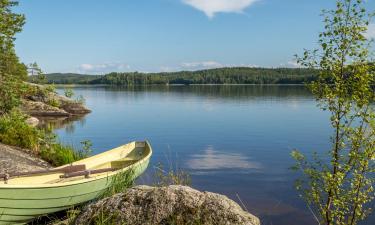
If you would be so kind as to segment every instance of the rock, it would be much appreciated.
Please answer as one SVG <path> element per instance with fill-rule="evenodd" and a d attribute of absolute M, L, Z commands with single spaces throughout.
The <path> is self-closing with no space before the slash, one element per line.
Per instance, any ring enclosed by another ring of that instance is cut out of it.
<path fill-rule="evenodd" d="M 8 173 L 25 172 L 45 169 L 52 168 L 48 163 L 32 155 L 31 150 L 28 150 L 2 144 L 0 142 L 0 173 L 3 173 L 6 169 Z"/>
<path fill-rule="evenodd" d="M 60 102 L 60 108 L 73 115 L 79 115 L 86 114 L 91 112 L 91 110 L 90 110 L 82 104 L 74 101 L 66 97 L 57 95 L 53 93 L 53 98 Z"/>
<path fill-rule="evenodd" d="M 46 104 L 42 102 L 36 102 L 28 100 L 23 100 L 22 103 L 21 107 L 20 107 L 23 112 L 32 116 L 46 116 L 67 117 L 71 114 L 62 109 L 52 106 Z"/>
<path fill-rule="evenodd" d="M 245 211 L 236 203 L 225 196 L 208 192 L 201 192 L 189 187 L 172 185 L 167 187 L 159 187 L 139 186 L 131 188 L 124 192 L 88 205 L 76 219 L 74 224 L 78 225 L 87 224 L 99 224 L 103 217 L 114 224 L 151 225 L 185 224 L 220 225 L 260 225 L 259 219 L 251 214 Z"/>
<path fill-rule="evenodd" d="M 26 113 L 37 116 L 49 116 L 56 117 L 63 116 L 81 115 L 86 114 L 92 112 L 81 103 L 75 101 L 64 96 L 61 96 L 53 92 L 46 93 L 44 86 L 36 84 L 26 83 L 30 86 L 34 88 L 34 91 L 27 96 L 26 96 L 24 101 L 25 105 L 23 107 Z M 50 106 L 53 102 L 57 107 Z"/>
<path fill-rule="evenodd" d="M 26 121 L 27 124 L 34 127 L 38 126 L 39 122 L 39 121 L 40 120 L 35 117 L 29 117 Z"/>

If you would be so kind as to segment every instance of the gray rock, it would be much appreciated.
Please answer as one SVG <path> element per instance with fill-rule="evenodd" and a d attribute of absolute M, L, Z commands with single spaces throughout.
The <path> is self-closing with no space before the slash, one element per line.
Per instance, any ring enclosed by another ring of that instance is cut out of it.
<path fill-rule="evenodd" d="M 20 108 L 23 112 L 32 116 L 50 116 L 63 117 L 67 117 L 71 115 L 71 114 L 62 109 L 52 106 L 42 102 L 36 102 L 28 100 L 23 100 Z"/>
<path fill-rule="evenodd" d="M 23 149 L 16 147 L 10 146 L 0 143 L 0 173 L 3 173 L 6 169 L 8 173 L 23 172 L 33 171 L 46 169 L 49 168 L 53 168 L 48 163 L 40 159 L 33 155 L 31 150 Z"/>
<path fill-rule="evenodd" d="M 260 225 L 259 219 L 251 214 L 245 211 L 236 203 L 225 196 L 208 192 L 201 192 L 189 187 L 172 185 L 167 187 L 159 187 L 139 186 L 128 189 L 125 193 L 121 193 L 88 205 L 77 218 L 75 222 L 76 225 L 87 224 L 98 224 L 104 217 L 115 224 L 150 225 L 184 224 L 217 225 Z"/>
<path fill-rule="evenodd" d="M 39 121 L 40 120 L 35 117 L 28 117 L 30 118 L 26 119 L 26 123 L 29 125 L 34 127 L 38 126 L 39 122 Z"/>
<path fill-rule="evenodd" d="M 47 103 L 53 99 L 59 102 L 59 108 L 64 110 L 69 113 L 73 115 L 77 115 L 86 114 L 92 112 L 88 108 L 81 103 L 75 101 L 71 99 L 64 96 L 59 95 L 55 93 L 52 92 L 48 94 L 46 98 Z"/>

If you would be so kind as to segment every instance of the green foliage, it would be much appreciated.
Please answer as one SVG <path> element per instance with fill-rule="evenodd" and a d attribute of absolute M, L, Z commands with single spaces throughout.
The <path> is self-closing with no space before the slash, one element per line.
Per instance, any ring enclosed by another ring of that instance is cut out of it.
<path fill-rule="evenodd" d="M 43 73 L 41 69 L 36 62 L 29 64 L 28 67 L 29 74 L 32 76 L 35 76 L 39 84 L 45 84 L 47 83 L 47 79 L 45 74 Z"/>
<path fill-rule="evenodd" d="M 82 74 L 66 73 L 54 73 L 50 74 L 46 74 L 47 83 L 52 84 L 52 83 L 57 84 L 88 84 L 94 80 L 95 80 L 101 77 L 100 75 L 86 75 Z M 40 82 L 39 81 L 37 76 L 29 76 L 29 82 L 36 83 Z"/>
<path fill-rule="evenodd" d="M 59 166 L 71 163 L 79 159 L 80 159 L 77 155 L 73 146 L 68 145 L 64 145 L 60 143 L 54 143 L 48 146 L 42 148 L 40 154 L 41 157 L 46 161 L 50 163 L 55 166 Z"/>
<path fill-rule="evenodd" d="M 23 148 L 31 149 L 43 159 L 55 166 L 60 166 L 66 164 L 88 157 L 91 153 L 91 147 L 92 145 L 90 141 L 85 141 L 81 142 L 83 146 L 79 151 L 72 146 L 62 144 L 58 142 L 55 134 L 47 130 L 41 130 L 35 127 L 28 125 L 25 121 L 28 116 L 15 109 L 0 117 L 0 142 L 6 144 Z"/>
<path fill-rule="evenodd" d="M 78 149 L 78 150 L 71 145 L 66 145 L 61 143 L 57 141 L 56 135 L 52 133 L 46 133 L 44 139 L 44 143 L 41 148 L 40 155 L 44 160 L 50 163 L 55 166 L 59 166 L 67 164 L 86 158 L 91 155 L 91 141 L 85 141 L 81 142 L 83 146 L 82 149 Z"/>
<path fill-rule="evenodd" d="M 45 93 L 56 93 L 56 88 L 54 84 L 49 84 L 51 85 L 47 85 L 43 86 L 45 87 Z"/>
<path fill-rule="evenodd" d="M 148 74 L 135 72 L 133 73 L 113 73 L 106 75 L 100 79 L 92 81 L 91 83 L 96 84 L 127 85 L 138 85 L 161 84 L 302 84 L 310 81 L 314 79 L 314 71 L 307 69 L 295 69 L 281 68 L 277 69 L 251 68 L 240 67 L 238 68 L 224 68 L 196 71 L 186 71 L 166 73 L 150 73 Z"/>
<path fill-rule="evenodd" d="M 42 137 L 42 133 L 36 128 L 32 127 L 25 122 L 27 116 L 19 111 L 14 109 L 6 114 L 0 117 L 0 142 L 5 144 L 12 145 L 24 148 L 28 148 L 37 151 L 39 147 L 39 142 Z"/>
<path fill-rule="evenodd" d="M 374 197 L 374 190 L 373 185 L 374 181 L 375 137 L 375 116 L 373 103 L 375 99 L 373 87 L 374 79 L 374 67 L 369 61 L 370 42 L 363 36 L 367 30 L 371 16 L 367 13 L 362 0 L 338 0 L 334 10 L 324 11 L 325 30 L 319 36 L 320 49 L 305 52 L 303 56 L 298 60 L 301 65 L 320 71 L 318 79 L 311 84 L 310 88 L 321 108 L 330 112 L 331 125 L 334 131 L 331 140 L 331 148 L 328 153 L 329 160 L 323 160 L 315 152 L 311 161 L 297 151 L 292 151 L 292 155 L 298 163 L 293 168 L 302 171 L 303 177 L 296 182 L 297 188 L 320 224 L 335 225 L 353 225 L 366 218 L 372 211 L 371 207 Z"/>
<path fill-rule="evenodd" d="M 189 173 L 179 168 L 171 168 L 167 171 L 164 170 L 164 168 L 163 164 L 159 163 L 155 168 L 155 172 L 154 176 L 155 180 L 154 185 L 159 187 L 163 186 L 174 185 L 183 185 L 187 186 L 191 185 L 191 177 Z"/>
<path fill-rule="evenodd" d="M 129 187 L 133 186 L 134 182 L 134 171 L 130 169 L 118 173 L 111 177 L 111 182 L 107 188 L 98 196 L 98 199 L 100 199 L 112 196 L 118 193 L 124 192 Z"/>
<path fill-rule="evenodd" d="M 49 98 L 47 104 L 51 106 L 59 108 L 61 104 L 60 104 L 59 100 L 56 100 L 58 99 L 51 97 L 53 98 Z"/>
<path fill-rule="evenodd" d="M 91 155 L 92 153 L 92 142 L 89 140 L 85 140 L 80 142 L 82 146 L 82 149 L 78 151 L 78 154 L 80 158 L 85 158 Z"/>
<path fill-rule="evenodd" d="M 18 4 L 16 1 L 6 0 L 0 0 L 0 65 L 0 114 L 8 112 L 12 109 L 20 104 L 20 99 L 25 89 L 23 81 L 27 79 L 27 70 L 25 65 L 19 62 L 19 60 L 15 53 L 14 46 L 15 35 L 22 30 L 22 26 L 25 24 L 25 19 L 23 15 L 17 14 L 12 12 L 12 8 Z"/>
<path fill-rule="evenodd" d="M 232 68 L 224 68 L 195 71 L 191 71 L 151 73 L 141 73 L 137 72 L 121 73 L 111 73 L 104 76 L 98 76 L 75 74 L 51 74 L 47 75 L 48 83 L 65 84 L 95 84 L 118 85 L 134 86 L 135 85 L 148 85 L 157 84 L 161 85 L 172 84 L 252 84 L 303 84 L 315 80 L 317 71 L 311 69 L 297 68 L 279 68 L 275 69 L 259 68 L 234 67 Z M 30 77 L 30 82 L 37 82 L 36 77 Z"/>
<path fill-rule="evenodd" d="M 74 92 L 73 92 L 72 88 L 65 88 L 64 93 L 65 96 L 69 98 L 72 98 L 74 96 Z"/>

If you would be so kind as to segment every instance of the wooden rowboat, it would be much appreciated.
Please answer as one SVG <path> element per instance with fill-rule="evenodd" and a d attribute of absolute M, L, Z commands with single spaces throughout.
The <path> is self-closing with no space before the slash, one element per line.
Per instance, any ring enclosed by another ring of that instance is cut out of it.
<path fill-rule="evenodd" d="M 142 142 L 133 142 L 91 157 L 75 162 L 70 165 L 59 167 L 51 170 L 28 173 L 10 174 L 0 174 L 1 179 L 0 182 L 0 225 L 11 224 L 23 224 L 28 222 L 39 216 L 67 209 L 75 205 L 89 201 L 96 198 L 106 190 L 111 184 L 117 175 L 125 174 L 127 171 L 131 171 L 131 179 L 134 179 L 144 172 L 148 165 L 152 152 L 150 144 L 146 141 Z"/>

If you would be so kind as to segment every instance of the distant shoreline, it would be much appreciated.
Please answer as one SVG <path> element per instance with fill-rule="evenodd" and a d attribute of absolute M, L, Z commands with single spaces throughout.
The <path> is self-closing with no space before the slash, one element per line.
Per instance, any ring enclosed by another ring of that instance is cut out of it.
<path fill-rule="evenodd" d="M 166 85 L 170 86 L 189 85 L 205 85 L 209 86 L 218 85 L 303 85 L 316 80 L 319 71 L 305 68 L 276 68 L 278 69 L 262 68 L 232 67 L 230 68 L 222 68 L 206 70 L 192 71 L 167 72 L 153 73 L 130 72 L 116 73 L 110 73 L 103 75 L 88 75 L 69 73 L 64 74 L 60 73 L 49 74 L 45 74 L 46 82 L 51 84 L 72 85 L 107 85 L 128 86 L 151 85 Z M 39 83 L 40 81 L 38 76 L 29 76 L 29 82 Z"/>
<path fill-rule="evenodd" d="M 169 86 L 177 87 L 182 86 L 232 86 L 306 86 L 306 84 L 168 84 L 170 85 L 164 84 L 156 84 L 136 85 L 120 85 L 112 84 L 114 85 L 108 84 L 54 84 L 56 88 L 63 87 L 135 87 L 164 86 L 168 87 Z"/>

